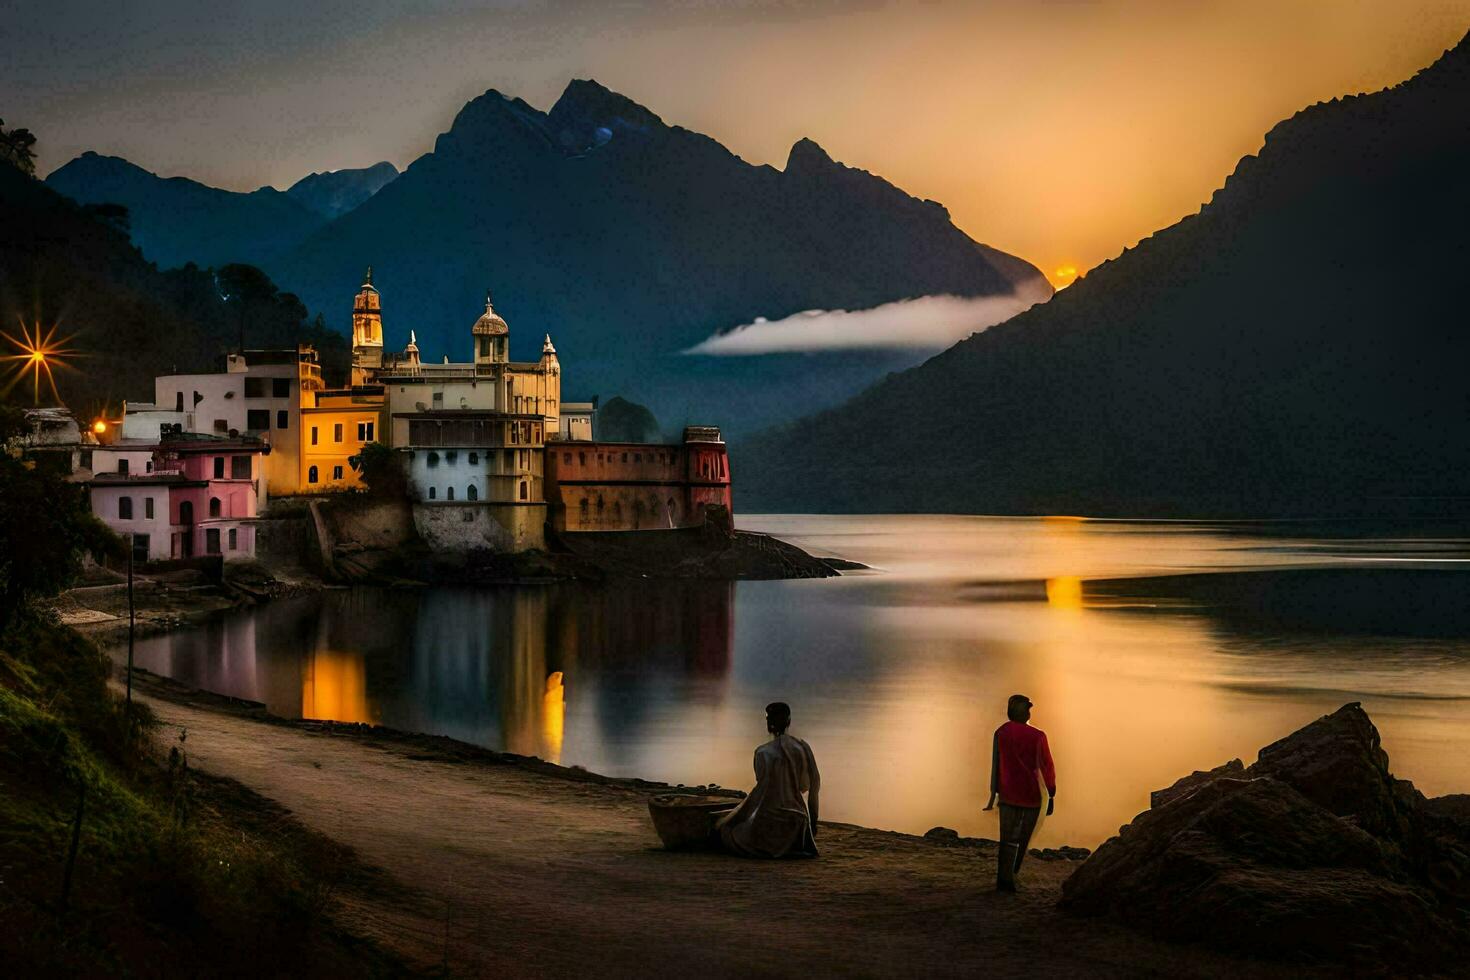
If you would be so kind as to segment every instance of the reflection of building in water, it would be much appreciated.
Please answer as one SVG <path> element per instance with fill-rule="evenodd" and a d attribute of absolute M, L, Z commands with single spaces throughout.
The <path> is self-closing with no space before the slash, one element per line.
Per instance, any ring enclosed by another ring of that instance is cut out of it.
<path fill-rule="evenodd" d="M 1056 608 L 1069 609 L 1080 609 L 1084 607 L 1084 593 L 1081 578 L 1074 576 L 1061 576 L 1046 579 L 1046 592 L 1048 604 Z"/>
<path fill-rule="evenodd" d="M 562 671 L 552 671 L 546 679 L 542 710 L 542 735 L 543 757 L 554 763 L 560 762 L 564 734 L 565 712 L 565 694 Z"/>
<path fill-rule="evenodd" d="M 379 720 L 368 703 L 366 670 L 363 654 L 320 649 L 309 654 L 303 670 L 301 714 L 304 718 L 375 724 Z"/>

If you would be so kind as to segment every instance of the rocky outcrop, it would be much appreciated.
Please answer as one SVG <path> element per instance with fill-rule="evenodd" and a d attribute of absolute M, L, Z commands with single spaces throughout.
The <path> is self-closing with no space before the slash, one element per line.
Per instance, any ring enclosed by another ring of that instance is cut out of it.
<path fill-rule="evenodd" d="M 1263 749 L 1249 768 L 1238 759 L 1210 771 L 1198 772 L 1153 795 L 1153 805 L 1099 848 L 1063 886 L 1062 908 L 1078 914 L 1109 915 L 1164 938 L 1201 942 L 1238 953 L 1266 958 L 1413 970 L 1444 968 L 1470 947 L 1470 824 L 1456 798 L 1428 801 L 1410 783 L 1392 777 L 1376 728 L 1358 703 L 1352 703 Z"/>

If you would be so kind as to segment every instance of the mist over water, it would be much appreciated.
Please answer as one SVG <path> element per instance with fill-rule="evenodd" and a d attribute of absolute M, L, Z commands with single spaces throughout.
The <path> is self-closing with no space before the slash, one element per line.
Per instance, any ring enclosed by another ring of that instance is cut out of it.
<path fill-rule="evenodd" d="M 984 814 L 991 732 L 1002 721 L 1006 696 L 1021 691 L 1037 702 L 1032 723 L 1048 731 L 1059 772 L 1058 812 L 1039 829 L 1039 843 L 1095 845 L 1148 805 L 1148 794 L 1188 772 L 1243 757 L 1349 700 L 1361 700 L 1379 726 L 1395 773 L 1431 795 L 1470 791 L 1470 547 L 1458 529 L 1268 528 L 957 517 L 745 517 L 740 524 L 875 567 L 834 580 L 742 583 L 646 583 L 407 591 L 355 589 L 278 602 L 222 617 L 200 630 L 152 638 L 137 645 L 138 664 L 203 688 L 262 702 L 279 715 L 359 721 L 439 734 L 615 775 L 749 788 L 752 750 L 764 737 L 762 706 L 780 698 L 794 708 L 793 731 L 811 742 L 823 774 L 823 818 L 920 833 L 937 824 L 995 838 L 995 814 Z"/>

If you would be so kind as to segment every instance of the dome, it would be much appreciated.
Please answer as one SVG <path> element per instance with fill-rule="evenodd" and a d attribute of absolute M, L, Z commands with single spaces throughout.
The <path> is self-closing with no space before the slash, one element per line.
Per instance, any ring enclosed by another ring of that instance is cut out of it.
<path fill-rule="evenodd" d="M 487 292 L 485 311 L 472 327 L 472 333 L 477 336 L 486 335 L 508 335 L 508 326 L 505 320 L 493 310 L 490 296 Z"/>

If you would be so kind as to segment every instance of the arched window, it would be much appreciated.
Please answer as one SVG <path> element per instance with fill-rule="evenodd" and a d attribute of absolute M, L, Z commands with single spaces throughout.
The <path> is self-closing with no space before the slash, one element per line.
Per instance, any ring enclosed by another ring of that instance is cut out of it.
<path fill-rule="evenodd" d="M 427 455 L 426 459 L 428 467 L 434 467 L 438 465 L 439 461 L 439 454 L 434 451 L 430 451 Z"/>
<path fill-rule="evenodd" d="M 455 498 L 454 489 L 453 485 L 446 488 L 446 501 L 453 501 Z"/>
<path fill-rule="evenodd" d="M 308 468 L 307 482 L 310 484 L 316 484 L 318 481 L 318 466 L 313 465 Z"/>
<path fill-rule="evenodd" d="M 436 488 L 432 486 L 428 488 L 428 499 L 432 500 L 436 498 Z"/>
<path fill-rule="evenodd" d="M 211 497 L 209 503 L 209 517 L 221 517 L 221 503 L 220 499 L 216 497 Z"/>
<path fill-rule="evenodd" d="M 467 487 L 466 494 L 466 499 L 470 501 L 474 501 L 478 500 L 478 491 L 475 485 L 472 484 Z"/>
<path fill-rule="evenodd" d="M 599 494 L 596 500 L 596 509 L 600 517 L 604 509 L 604 498 Z"/>
<path fill-rule="evenodd" d="M 524 480 L 519 483 L 519 496 L 522 501 L 528 500 L 528 483 Z"/>

